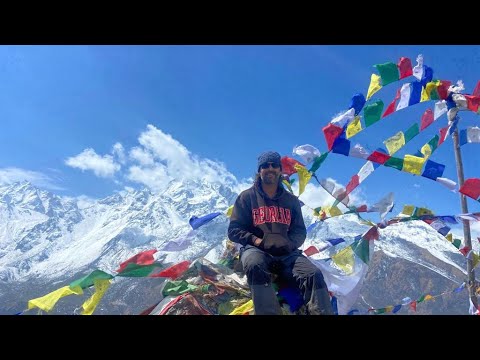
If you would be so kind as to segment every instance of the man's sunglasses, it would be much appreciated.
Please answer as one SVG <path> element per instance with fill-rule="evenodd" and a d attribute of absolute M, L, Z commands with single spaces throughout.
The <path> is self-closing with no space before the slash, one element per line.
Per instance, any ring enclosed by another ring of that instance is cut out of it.
<path fill-rule="evenodd" d="M 271 162 L 267 162 L 269 163 L 265 163 L 260 166 L 261 169 L 267 169 L 271 166 L 274 169 L 276 169 L 280 168 L 280 164 Z"/>

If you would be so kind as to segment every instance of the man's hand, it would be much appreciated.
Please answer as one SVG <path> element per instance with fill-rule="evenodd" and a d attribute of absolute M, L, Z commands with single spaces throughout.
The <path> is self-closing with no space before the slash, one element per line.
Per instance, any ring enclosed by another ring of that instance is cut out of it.
<path fill-rule="evenodd" d="M 275 256 L 279 256 L 288 254 L 295 249 L 293 243 L 283 236 L 279 234 L 266 234 L 262 240 L 259 247 L 264 250 Z"/>
<path fill-rule="evenodd" d="M 262 238 L 255 237 L 255 239 L 253 243 L 255 246 L 259 247 L 260 243 L 261 244 L 263 240 Z"/>

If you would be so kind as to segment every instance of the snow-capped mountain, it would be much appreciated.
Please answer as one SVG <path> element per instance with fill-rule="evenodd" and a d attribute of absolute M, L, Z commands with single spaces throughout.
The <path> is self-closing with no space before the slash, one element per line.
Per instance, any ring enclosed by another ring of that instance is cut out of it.
<path fill-rule="evenodd" d="M 225 212 L 236 196 L 226 187 L 197 182 L 171 182 L 166 191 L 161 194 L 153 194 L 148 190 L 119 193 L 100 200 L 81 210 L 73 200 L 65 200 L 51 193 L 36 188 L 27 182 L 0 187 L 0 282 L 22 282 L 37 277 L 54 279 L 73 274 L 84 268 L 96 267 L 110 272 L 116 269 L 121 262 L 140 251 L 153 248 L 160 248 L 166 243 L 188 233 L 191 229 L 188 221 L 192 215 L 201 216 L 214 211 Z M 192 247 L 181 254 L 185 258 L 189 259 L 206 254 L 214 244 L 222 239 L 225 234 L 218 234 L 210 227 L 208 234 L 200 229 L 196 235 L 196 239 Z M 165 254 L 167 261 L 174 261 L 179 254 Z M 227 220 L 226 216 L 217 218 L 215 222 L 225 224 Z"/>
<path fill-rule="evenodd" d="M 141 251 L 152 249 L 161 250 L 165 244 L 187 234 L 191 229 L 188 220 L 193 216 L 202 216 L 216 211 L 225 213 L 229 205 L 233 204 L 237 195 L 227 186 L 200 181 L 172 181 L 164 192 L 155 195 L 148 190 L 122 192 L 80 207 L 75 199 L 61 197 L 24 182 L 0 187 L 0 305 L 0 314 L 24 310 L 29 299 L 42 296 L 98 268 L 112 274 L 120 263 Z M 364 306 L 386 306 L 407 296 L 415 297 L 425 291 L 440 291 L 452 289 L 465 280 L 465 258 L 437 232 L 423 222 L 415 221 L 392 225 L 380 231 L 380 239 L 375 242 L 376 250 L 365 284 L 362 300 Z M 121 280 L 109 290 L 96 313 L 137 313 L 157 299 L 162 279 L 134 279 Z M 213 261 L 222 253 L 227 235 L 228 217 L 221 215 L 196 231 L 192 246 L 180 252 L 159 252 L 155 255 L 162 261 L 172 263 L 204 256 Z M 367 230 L 368 226 L 361 224 L 353 214 L 327 220 L 316 227 L 309 235 L 304 246 L 318 245 L 327 239 L 343 237 L 348 241 Z M 465 313 L 468 302 L 465 297 L 456 296 L 452 301 L 461 303 L 458 313 Z M 56 313 L 72 313 L 73 307 L 56 305 Z M 457 309 L 454 303 L 443 306 L 439 311 L 455 313 Z M 307 225 L 314 221 L 306 209 L 303 215 Z M 321 254 L 326 257 L 335 250 L 331 249 Z M 424 283 L 429 280 L 432 286 L 425 288 Z M 392 283 L 392 278 L 402 283 Z M 397 293 L 401 290 L 409 293 Z"/>

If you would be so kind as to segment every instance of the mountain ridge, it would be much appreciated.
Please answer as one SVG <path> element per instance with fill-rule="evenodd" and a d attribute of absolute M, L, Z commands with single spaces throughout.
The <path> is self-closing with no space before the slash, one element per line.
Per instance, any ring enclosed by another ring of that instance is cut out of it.
<path fill-rule="evenodd" d="M 180 252 L 165 252 L 161 250 L 165 244 L 192 231 L 188 221 L 193 216 L 201 216 L 214 212 L 225 213 L 229 205 L 233 204 L 237 195 L 230 187 L 219 184 L 211 184 L 205 181 L 174 181 L 170 182 L 163 193 L 156 194 L 147 189 L 120 192 L 95 201 L 82 209 L 74 199 L 61 197 L 25 182 L 0 187 L 0 217 L 7 220 L 0 222 L 0 289 L 2 293 L 0 300 L 8 299 L 7 303 L 13 304 L 15 296 L 23 305 L 30 299 L 44 295 L 60 286 L 87 274 L 97 268 L 113 274 L 121 262 L 142 251 L 150 249 L 158 249 L 157 258 L 164 262 L 171 263 L 205 257 L 215 260 L 222 254 L 225 245 L 228 217 L 221 215 L 195 232 L 195 239 L 190 247 Z M 465 258 L 443 237 L 427 224 L 419 220 L 406 223 L 399 223 L 380 230 L 380 239 L 374 242 L 376 250 L 365 282 L 363 299 L 380 302 L 374 295 L 382 291 L 372 285 L 382 277 L 381 266 L 397 267 L 397 272 L 412 273 L 407 270 L 408 266 L 419 268 L 416 272 L 424 277 L 433 276 L 440 284 L 444 279 L 454 287 L 463 281 Z M 361 224 L 354 214 L 326 220 L 314 228 L 308 236 L 303 248 L 313 245 L 318 247 L 328 239 L 342 237 L 346 240 L 345 244 L 320 253 L 319 257 L 328 257 L 368 229 L 366 225 Z M 131 313 L 140 312 L 145 299 L 128 310 L 128 305 L 117 311 Z M 135 290 L 134 280 L 121 280 L 123 284 L 130 283 L 128 290 L 140 294 L 140 289 Z M 307 225 L 313 221 L 313 216 L 304 208 L 304 217 Z M 456 313 L 450 304 L 441 311 Z M 125 298 L 120 292 L 109 290 L 109 293 Z M 136 280 L 143 283 L 159 281 L 151 279 Z M 109 295 L 105 301 L 116 302 Z M 28 285 L 38 284 L 27 290 Z M 412 285 L 412 290 L 421 291 Z M 383 282 L 384 289 L 390 287 Z M 420 284 L 418 279 L 411 283 Z M 385 260 L 373 260 L 379 257 Z M 21 289 L 15 293 L 14 288 Z"/>

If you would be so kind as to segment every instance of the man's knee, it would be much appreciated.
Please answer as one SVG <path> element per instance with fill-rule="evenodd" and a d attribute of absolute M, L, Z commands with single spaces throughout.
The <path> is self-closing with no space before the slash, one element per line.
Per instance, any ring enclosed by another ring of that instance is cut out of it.
<path fill-rule="evenodd" d="M 314 274 L 315 284 L 317 289 L 320 289 L 327 288 L 322 272 L 317 268 Z"/>
<path fill-rule="evenodd" d="M 310 261 L 306 258 L 302 256 L 297 259 L 293 270 L 296 275 L 303 278 L 313 278 L 318 279 L 323 281 L 323 276 L 320 269 L 317 267 Z"/>
<path fill-rule="evenodd" d="M 257 267 L 266 268 L 267 263 L 266 262 L 266 258 L 264 253 L 253 248 L 248 248 L 242 253 L 241 260 L 242 264 L 245 271 L 249 271 Z"/>
<path fill-rule="evenodd" d="M 247 276 L 247 279 L 251 282 L 259 283 L 263 284 L 271 282 L 270 272 L 268 270 L 268 265 L 267 261 L 266 256 L 263 252 L 255 249 L 249 248 L 244 251 L 241 257 L 242 267 L 243 265 L 243 270 Z"/>
<path fill-rule="evenodd" d="M 307 287 L 312 287 L 316 289 L 321 289 L 327 287 L 325 282 L 324 277 L 320 269 L 317 267 L 306 258 L 297 259 L 296 275 L 299 279 L 301 283 L 305 283 Z"/>

